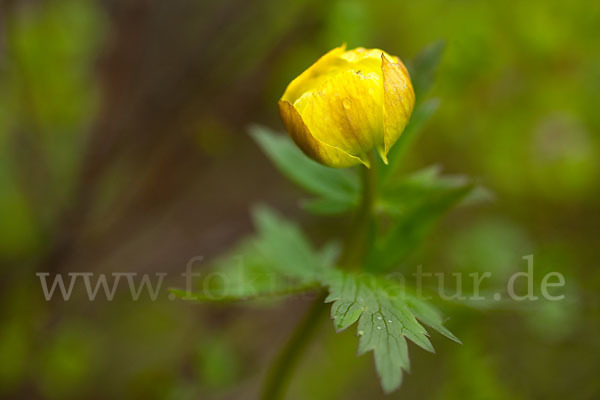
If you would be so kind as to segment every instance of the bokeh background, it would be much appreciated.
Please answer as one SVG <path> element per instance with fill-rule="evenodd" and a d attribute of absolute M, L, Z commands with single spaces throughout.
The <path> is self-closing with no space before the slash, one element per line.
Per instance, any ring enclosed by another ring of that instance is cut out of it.
<path fill-rule="evenodd" d="M 288 82 L 327 50 L 340 44 L 383 48 L 407 61 L 432 42 L 442 39 L 447 44 L 430 96 L 438 97 L 442 104 L 407 157 L 406 171 L 438 163 L 446 172 L 470 175 L 494 193 L 494 201 L 453 211 L 413 256 L 412 263 L 430 271 L 493 271 L 499 278 L 524 269 L 523 255 L 534 254 L 537 283 L 546 271 L 560 271 L 566 278 L 566 301 L 481 308 L 448 306 L 448 326 L 464 343 L 462 347 L 434 334 L 435 355 L 411 346 L 412 370 L 401 389 L 387 398 L 418 399 L 600 399 L 600 270 L 597 259 L 600 248 L 600 2 L 582 0 L 474 1 L 468 0 L 370 1 L 190 0 L 5 0 L 0 3 L 0 343 L 0 397 L 14 399 L 253 399 L 267 366 L 308 304 L 305 298 L 293 298 L 274 303 L 228 307 L 170 301 L 164 289 L 156 301 L 132 301 L 128 291 L 119 291 L 113 301 L 89 301 L 82 286 L 76 287 L 72 299 L 45 301 L 36 272 L 60 273 L 169 272 L 165 285 L 182 286 L 180 274 L 191 257 L 218 255 L 252 230 L 247 207 L 257 202 L 268 203 L 289 217 L 298 219 L 317 241 L 336 233 L 340 220 L 311 218 L 298 206 L 302 193 L 280 176 L 246 133 L 251 122 L 281 130 L 276 103 Z M 376 378 L 371 355 L 356 357 L 354 329 L 336 335 L 331 324 L 325 324 L 300 365 L 291 388 L 289 399 L 355 399 L 383 397 Z"/>

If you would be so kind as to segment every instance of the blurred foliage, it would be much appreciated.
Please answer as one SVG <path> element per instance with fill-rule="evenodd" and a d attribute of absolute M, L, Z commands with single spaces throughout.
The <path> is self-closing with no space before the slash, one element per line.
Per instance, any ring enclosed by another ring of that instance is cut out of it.
<path fill-rule="evenodd" d="M 360 186 L 358 177 L 353 170 L 345 169 L 337 169 L 326 167 L 306 157 L 294 143 L 286 136 L 280 135 L 264 127 L 258 126 L 252 126 L 250 133 L 278 169 L 289 179 L 307 191 L 319 197 L 305 202 L 306 209 L 317 214 L 331 214 L 342 213 L 358 206 L 360 195 Z"/>
<path fill-rule="evenodd" d="M 505 275 L 526 268 L 521 256 L 534 254 L 537 283 L 546 271 L 559 271 L 566 276 L 565 301 L 479 310 L 462 305 L 446 305 L 449 328 L 465 343 L 461 347 L 433 335 L 437 356 L 411 350 L 413 369 L 394 398 L 538 399 L 593 399 L 599 397 L 600 270 L 596 267 L 600 220 L 600 112 L 600 3 L 580 0 L 487 1 L 426 0 L 415 2 L 392 2 L 385 0 L 281 1 L 173 1 L 9 0 L 0 3 L 0 382 L 0 396 L 7 398 L 190 398 L 247 398 L 255 393 L 268 359 L 304 309 L 302 298 L 289 302 L 295 312 L 255 312 L 255 306 L 210 311 L 165 300 L 132 302 L 124 292 L 112 302 L 89 302 L 79 290 L 70 302 L 44 301 L 35 272 L 169 271 L 176 286 L 187 261 L 194 255 L 212 256 L 250 230 L 246 206 L 256 200 L 267 201 L 297 216 L 299 192 L 280 179 L 246 134 L 246 125 L 256 122 L 279 128 L 276 103 L 288 82 L 325 51 L 346 41 L 349 46 L 381 47 L 407 61 L 426 46 L 442 40 L 445 48 L 432 86 L 420 100 L 423 113 L 436 111 L 407 149 L 400 171 L 415 170 L 436 163 L 448 174 L 465 173 L 492 190 L 496 201 L 454 212 L 416 252 L 409 254 L 403 266 L 422 265 L 428 272 L 495 271 L 487 289 L 495 291 Z M 298 371 L 290 399 L 381 398 L 369 357 L 355 358 L 356 339 L 350 332 L 335 336 L 327 325 Z M 331 216 L 329 225 L 316 227 L 312 216 L 303 222 L 317 241 L 347 226 L 339 217 Z"/>

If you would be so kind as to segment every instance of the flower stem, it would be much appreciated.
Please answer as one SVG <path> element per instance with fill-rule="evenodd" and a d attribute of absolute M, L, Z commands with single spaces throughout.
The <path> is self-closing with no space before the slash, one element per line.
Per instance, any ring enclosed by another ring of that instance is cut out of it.
<path fill-rule="evenodd" d="M 344 246 L 344 251 L 340 258 L 339 263 L 342 267 L 350 269 L 360 268 L 366 253 L 369 233 L 375 203 L 376 183 L 376 179 L 375 160 L 372 153 L 370 157 L 371 168 L 362 168 L 361 174 L 362 184 L 362 193 L 360 206 L 356 214 L 352 225 L 346 238 Z"/>
<path fill-rule="evenodd" d="M 326 293 L 323 289 L 318 297 L 313 302 L 303 319 L 298 325 L 292 335 L 270 367 L 263 389 L 261 400 L 276 400 L 283 399 L 285 394 L 285 390 L 289 384 L 296 365 L 300 358 L 302 352 L 308 344 L 316 330 L 320 318 L 328 308 L 325 302 Z"/>
<path fill-rule="evenodd" d="M 315 332 L 322 315 L 326 313 L 328 306 L 325 302 L 327 294 L 325 290 L 321 290 L 302 320 L 298 325 L 292 335 L 270 367 L 263 388 L 261 396 L 261 400 L 279 400 L 284 398 L 286 390 L 291 380 L 292 374 L 302 354 Z M 360 206 L 355 216 L 354 221 L 344 245 L 344 249 L 340 257 L 340 265 L 349 268 L 359 267 L 363 260 L 366 250 L 369 228 L 374 206 L 376 172 L 374 168 L 375 162 L 371 155 L 371 168 L 363 168 L 362 175 L 362 196 Z"/>

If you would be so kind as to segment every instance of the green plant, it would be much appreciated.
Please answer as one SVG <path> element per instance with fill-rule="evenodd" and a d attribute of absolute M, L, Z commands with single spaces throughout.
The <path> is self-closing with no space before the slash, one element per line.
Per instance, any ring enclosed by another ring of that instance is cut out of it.
<path fill-rule="evenodd" d="M 418 98 L 411 121 L 388 155 L 388 166 L 370 156 L 371 169 L 360 165 L 357 170 L 328 168 L 306 157 L 290 139 L 261 126 L 250 127 L 251 135 L 278 169 L 287 177 L 313 196 L 302 204 L 308 212 L 319 215 L 354 214 L 354 221 L 341 247 L 335 241 L 316 250 L 297 226 L 263 205 L 252 211 L 257 233 L 243 241 L 233 252 L 215 261 L 214 268 L 222 278 L 200 292 L 191 294 L 183 290 L 172 290 L 180 297 L 202 301 L 235 301 L 313 291 L 318 292 L 318 296 L 297 329 L 274 362 L 263 389 L 263 399 L 281 399 L 293 369 L 321 316 L 331 304 L 331 316 L 336 330 L 341 331 L 357 323 L 359 353 L 373 352 L 377 371 L 384 391 L 391 392 L 401 385 L 403 373 L 410 367 L 406 338 L 431 353 L 433 348 L 424 325 L 459 343 L 458 339 L 443 326 L 440 312 L 389 276 L 417 247 L 433 224 L 447 211 L 473 192 L 474 184 L 464 177 L 442 177 L 438 168 L 432 167 L 408 174 L 401 174 L 399 170 L 404 155 L 419 131 L 436 110 L 439 102 L 435 99 L 422 101 Z M 422 97 L 427 91 L 443 48 L 437 43 L 428 48 L 409 65 L 416 92 Z"/>

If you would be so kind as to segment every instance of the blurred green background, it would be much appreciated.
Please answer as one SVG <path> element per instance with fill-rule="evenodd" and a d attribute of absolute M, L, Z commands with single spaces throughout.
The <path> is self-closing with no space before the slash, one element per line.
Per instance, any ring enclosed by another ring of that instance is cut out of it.
<path fill-rule="evenodd" d="M 470 175 L 494 193 L 494 201 L 450 213 L 411 261 L 429 271 L 492 271 L 500 277 L 525 269 L 524 255 L 534 254 L 537 282 L 546 271 L 560 271 L 566 278 L 565 301 L 477 309 L 449 305 L 447 325 L 464 343 L 461 347 L 434 334 L 435 355 L 411 346 L 412 371 L 400 390 L 387 398 L 418 399 L 600 399 L 600 200 L 600 2 L 544 0 L 515 1 L 427 0 L 415 1 L 145 0 L 5 0 L 0 3 L 0 371 L 0 397 L 15 399 L 254 399 L 267 365 L 306 307 L 307 299 L 292 298 L 275 305 L 221 307 L 170 301 L 164 289 L 156 301 L 132 301 L 127 291 L 118 291 L 114 301 L 88 300 L 83 287 L 76 287 L 72 299 L 45 301 L 36 272 L 62 273 L 169 272 L 165 285 L 183 286 L 179 275 L 193 256 L 213 257 L 251 231 L 247 206 L 262 201 L 301 221 L 317 241 L 337 232 L 340 220 L 309 217 L 297 206 L 302 194 L 278 174 L 245 132 L 253 121 L 281 130 L 276 103 L 288 82 L 326 51 L 345 41 L 350 46 L 380 47 L 407 60 L 438 38 L 447 46 L 430 95 L 440 98 L 442 104 L 407 157 L 406 171 L 437 163 L 447 172 Z M 384 397 L 376 379 L 371 355 L 356 358 L 354 329 L 338 334 L 325 323 L 294 378 L 289 399 L 355 399 Z"/>

